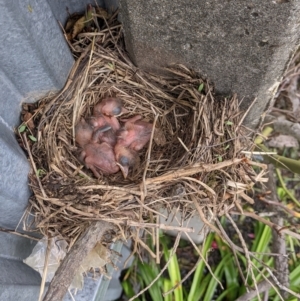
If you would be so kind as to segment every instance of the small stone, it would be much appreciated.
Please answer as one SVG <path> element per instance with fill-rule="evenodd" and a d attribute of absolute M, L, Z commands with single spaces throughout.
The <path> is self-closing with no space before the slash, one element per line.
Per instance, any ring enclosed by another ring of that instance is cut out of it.
<path fill-rule="evenodd" d="M 190 43 L 187 43 L 183 45 L 183 49 L 186 50 L 190 50 L 192 47 Z"/>
<path fill-rule="evenodd" d="M 297 140 L 293 137 L 288 135 L 278 135 L 278 136 L 271 138 L 268 142 L 269 147 L 272 147 L 280 149 L 287 148 L 299 148 L 299 144 Z"/>

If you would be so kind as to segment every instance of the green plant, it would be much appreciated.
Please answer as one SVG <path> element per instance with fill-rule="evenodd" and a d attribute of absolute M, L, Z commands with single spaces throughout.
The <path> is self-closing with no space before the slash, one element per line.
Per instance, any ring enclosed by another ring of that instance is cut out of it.
<path fill-rule="evenodd" d="M 246 286 L 253 286 L 255 281 L 258 283 L 268 276 L 268 268 L 272 270 L 274 267 L 274 260 L 270 253 L 270 245 L 272 238 L 271 228 L 260 222 L 254 222 L 254 238 L 249 247 L 249 251 L 256 255 L 251 257 L 251 263 L 255 280 L 250 277 L 246 277 L 246 285 L 242 280 L 237 268 L 232 249 L 216 234 L 210 233 L 206 238 L 202 246 L 202 251 L 203 257 L 207 260 L 212 251 L 212 242 L 217 249 L 213 252 L 219 252 L 220 259 L 216 265 L 211 267 L 212 275 L 207 269 L 204 260 L 200 259 L 196 269 L 192 276 L 192 281 L 190 287 L 185 290 L 181 284 L 180 264 L 176 255 L 171 256 L 170 250 L 168 246 L 169 238 L 164 235 L 159 236 L 165 263 L 170 261 L 167 269 L 168 273 L 163 274 L 151 287 L 148 293 L 153 301 L 208 301 L 212 300 L 221 301 L 228 301 L 235 300 L 246 292 Z M 140 285 L 139 292 L 149 285 L 160 274 L 162 270 L 160 266 L 156 264 L 154 259 L 149 258 L 147 262 L 142 262 L 137 259 L 134 265 L 128 270 L 126 278 L 122 282 L 125 295 L 131 299 L 134 295 L 131 277 L 138 281 Z M 290 266 L 290 288 L 296 292 L 300 292 L 300 270 L 299 259 L 293 254 L 293 262 Z M 249 273 L 249 264 L 245 255 L 237 251 L 237 256 L 244 276 Z M 271 288 L 269 292 L 269 300 L 279 301 L 280 299 L 275 289 Z M 295 250 L 295 244 L 299 245 L 298 241 L 289 237 L 287 240 L 289 250 Z M 221 281 L 224 290 L 216 296 L 216 291 Z M 139 301 L 146 300 L 145 294 L 133 300 Z M 150 240 L 148 240 L 149 247 L 154 248 Z M 226 222 L 225 218 L 222 218 L 223 226 Z M 289 301 L 296 300 L 292 296 Z M 255 297 L 252 301 L 259 300 Z"/>

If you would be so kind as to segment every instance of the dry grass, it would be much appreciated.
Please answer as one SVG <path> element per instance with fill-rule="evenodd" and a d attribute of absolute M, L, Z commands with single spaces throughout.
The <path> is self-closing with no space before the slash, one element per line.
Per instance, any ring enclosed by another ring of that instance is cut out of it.
<path fill-rule="evenodd" d="M 66 240 L 72 245 L 91 220 L 103 220 L 117 224 L 123 237 L 128 238 L 130 225 L 139 228 L 164 228 L 155 222 L 155 218 L 160 215 L 159 208 L 166 207 L 170 213 L 174 207 L 183 212 L 185 217 L 199 214 L 209 227 L 215 228 L 213 222 L 216 217 L 226 214 L 233 207 L 240 208 L 243 199 L 251 203 L 252 199 L 246 195 L 256 182 L 264 181 L 265 164 L 252 163 L 242 152 L 251 150 L 252 145 L 250 134 L 241 124 L 244 116 L 239 110 L 238 101 L 235 96 L 231 99 L 216 99 L 211 84 L 200 78 L 198 74 L 181 65 L 171 66 L 167 69 L 169 75 L 159 76 L 146 73 L 135 67 L 128 58 L 122 45 L 122 30 L 115 18 L 111 18 L 100 33 L 81 33 L 77 41 L 71 45 L 78 57 L 64 89 L 56 95 L 52 94 L 40 100 L 34 113 L 33 120 L 36 126 L 31 133 L 39 139 L 35 143 L 22 136 L 23 143 L 30 155 L 34 171 L 30 176 L 30 184 L 34 194 L 30 201 L 31 210 L 35 213 L 35 221 L 38 228 L 43 234 L 53 237 L 58 235 Z M 125 181 L 121 173 L 96 179 L 78 160 L 78 150 L 74 138 L 74 128 L 80 118 L 91 114 L 93 106 L 103 98 L 108 96 L 116 96 L 123 99 L 125 108 L 129 111 L 128 116 L 140 114 L 147 120 L 153 122 L 155 126 L 148 148 L 139 154 L 139 163 Z M 185 191 L 185 196 L 178 196 L 178 186 Z M 202 84 L 203 90 L 198 90 Z"/>

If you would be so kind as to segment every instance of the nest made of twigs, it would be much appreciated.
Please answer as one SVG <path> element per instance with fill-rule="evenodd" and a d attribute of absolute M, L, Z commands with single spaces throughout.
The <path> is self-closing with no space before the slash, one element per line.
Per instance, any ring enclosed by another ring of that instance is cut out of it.
<path fill-rule="evenodd" d="M 76 46 L 78 58 L 63 90 L 57 94 L 51 94 L 39 101 L 33 115 L 34 126 L 30 133 L 38 139 L 34 143 L 23 134 L 22 138 L 30 155 L 34 171 L 30 177 L 30 183 L 34 194 L 30 201 L 35 214 L 36 223 L 41 232 L 49 236 L 59 235 L 68 241 L 77 239 L 89 220 L 103 220 L 115 223 L 124 231 L 128 226 L 149 227 L 161 227 L 154 222 L 154 216 L 160 216 L 160 208 L 167 208 L 170 213 L 173 207 L 182 211 L 186 217 L 199 213 L 202 219 L 209 220 L 224 213 L 234 206 L 240 206 L 241 199 L 253 202 L 245 193 L 258 181 L 262 181 L 264 167 L 258 164 L 259 169 L 253 170 L 253 163 L 245 157 L 244 151 L 250 150 L 252 145 L 250 136 L 242 126 L 244 115 L 240 112 L 237 98 L 225 99 L 215 99 L 212 85 L 207 81 L 200 78 L 198 74 L 181 65 L 172 66 L 166 69 L 167 75 L 159 76 L 144 72 L 135 67 L 128 58 L 122 44 L 121 26 L 111 20 L 100 32 L 80 34 Z M 74 137 L 74 128 L 80 119 L 91 114 L 94 105 L 107 96 L 120 97 L 129 113 L 125 117 L 139 114 L 155 125 L 149 145 L 139 153 L 139 163 L 125 180 L 120 173 L 96 179 L 78 160 L 78 149 Z"/>

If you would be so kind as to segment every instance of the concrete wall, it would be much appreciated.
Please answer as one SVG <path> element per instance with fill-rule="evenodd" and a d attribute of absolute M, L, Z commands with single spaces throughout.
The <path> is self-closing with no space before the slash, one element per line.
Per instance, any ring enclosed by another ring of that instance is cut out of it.
<path fill-rule="evenodd" d="M 222 0 L 212 0 L 208 1 L 192 0 L 188 1 L 178 0 L 130 0 L 120 0 L 122 22 L 124 23 L 126 45 L 130 55 L 135 64 L 141 68 L 156 72 L 162 72 L 162 67 L 174 63 L 182 63 L 194 69 L 214 82 L 217 93 L 227 96 L 237 92 L 240 99 L 245 98 L 243 107 L 247 108 L 255 97 L 259 98 L 248 119 L 247 123 L 255 127 L 267 104 L 273 95 L 273 86 L 280 81 L 289 60 L 299 41 L 300 32 L 299 27 L 300 0 L 289 1 L 273 0 L 266 1 L 256 0 Z"/>

